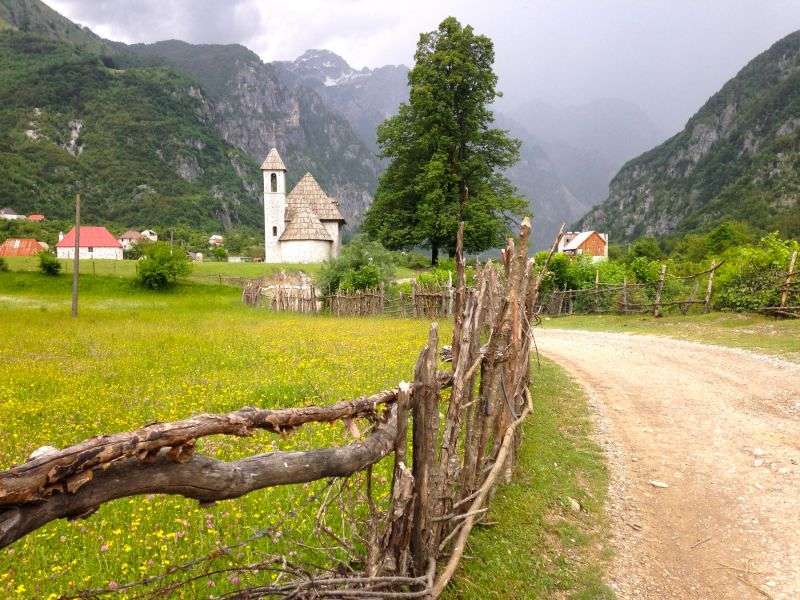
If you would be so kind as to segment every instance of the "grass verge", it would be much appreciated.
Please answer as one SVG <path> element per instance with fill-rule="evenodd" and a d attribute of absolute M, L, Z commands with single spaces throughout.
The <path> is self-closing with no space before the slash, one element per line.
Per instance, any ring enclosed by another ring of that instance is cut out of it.
<path fill-rule="evenodd" d="M 615 331 L 642 334 L 663 335 L 676 338 L 741 348 L 778 356 L 800 363 L 800 319 L 777 319 L 755 314 L 725 313 L 711 313 L 695 315 L 672 315 L 659 318 L 641 315 L 577 315 L 560 318 L 545 318 L 543 326 L 553 328 L 578 329 L 601 331 Z"/>
<path fill-rule="evenodd" d="M 208 262 L 192 263 L 192 271 L 187 278 L 188 282 L 211 284 L 220 284 L 220 277 L 233 277 L 254 278 L 273 275 L 282 272 L 304 272 L 313 277 L 319 273 L 322 264 L 316 263 L 309 264 L 291 263 L 268 264 L 264 263 Z M 106 276 L 133 279 L 136 275 L 137 260 L 81 260 L 81 274 L 97 276 Z M 39 271 L 38 257 L 11 257 L 6 260 L 11 271 Z M 395 274 L 396 279 L 416 277 L 417 272 L 404 267 L 397 267 Z M 74 261 L 60 260 L 63 274 L 71 274 Z"/>
<path fill-rule="evenodd" d="M 494 525 L 477 527 L 471 535 L 462 568 L 446 598 L 482 599 L 559 598 L 594 599 L 613 598 L 613 593 L 602 581 L 610 554 L 605 544 L 608 528 L 604 508 L 607 485 L 607 474 L 601 452 L 591 439 L 592 426 L 585 397 L 579 386 L 557 364 L 542 360 L 541 369 L 536 370 L 533 388 L 535 411 L 525 425 L 514 481 L 500 488 L 493 500 L 488 521 Z M 580 503 L 580 511 L 575 511 L 572 499 Z"/>

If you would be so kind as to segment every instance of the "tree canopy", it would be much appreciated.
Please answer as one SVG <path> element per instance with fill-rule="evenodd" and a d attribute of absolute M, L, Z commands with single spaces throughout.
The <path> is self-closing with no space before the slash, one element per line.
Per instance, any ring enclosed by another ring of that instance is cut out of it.
<path fill-rule="evenodd" d="M 401 105 L 398 113 L 378 127 L 378 141 L 383 157 L 390 159 L 390 164 L 380 179 L 375 200 L 365 218 L 363 229 L 390 249 L 405 249 L 417 246 L 430 246 L 434 265 L 440 250 L 453 251 L 459 221 L 465 221 L 465 249 L 479 251 L 501 245 L 508 234 L 512 219 L 523 214 L 527 205 L 502 173 L 519 159 L 520 142 L 510 137 L 506 131 L 492 127 L 494 116 L 489 107 L 501 94 L 496 90 L 497 77 L 493 70 L 494 54 L 493 43 L 488 37 L 476 34 L 471 26 L 463 26 L 452 16 L 442 22 L 436 31 L 421 34 L 415 56 L 415 65 L 409 75 L 410 94 L 408 102 Z"/>

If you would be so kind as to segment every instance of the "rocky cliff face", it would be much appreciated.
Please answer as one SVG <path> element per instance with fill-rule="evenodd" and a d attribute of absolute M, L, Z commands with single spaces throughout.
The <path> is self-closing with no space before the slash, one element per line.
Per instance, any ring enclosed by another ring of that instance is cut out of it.
<path fill-rule="evenodd" d="M 725 219 L 740 219 L 764 230 L 779 229 L 786 235 L 800 235 L 800 176 L 797 169 L 800 162 L 800 31 L 783 39 L 748 64 L 691 118 L 683 131 L 661 145 L 629 162 L 612 181 L 608 198 L 580 221 L 580 226 L 607 228 L 616 239 L 629 239 L 642 235 L 659 235 L 705 229 Z"/>
<path fill-rule="evenodd" d="M 302 84 L 318 93 L 330 108 L 347 119 L 361 139 L 373 153 L 377 154 L 376 126 L 387 118 L 393 115 L 408 96 L 407 78 L 409 69 L 404 65 L 388 66 L 372 69 L 355 70 L 341 57 L 327 50 L 309 50 L 293 62 L 273 63 L 286 81 Z"/>
<path fill-rule="evenodd" d="M 248 153 L 254 160 L 261 161 L 271 147 L 278 147 L 287 165 L 289 185 L 295 183 L 307 171 L 312 172 L 328 193 L 339 200 L 341 210 L 351 229 L 358 225 L 364 212 L 371 202 L 377 182 L 378 162 L 345 118 L 333 110 L 316 91 L 304 85 L 302 81 L 286 79 L 280 66 L 263 62 L 253 52 L 239 45 L 193 45 L 177 41 L 169 41 L 152 44 L 128 46 L 129 50 L 141 57 L 161 60 L 198 80 L 211 99 L 214 123 L 225 141 Z"/>

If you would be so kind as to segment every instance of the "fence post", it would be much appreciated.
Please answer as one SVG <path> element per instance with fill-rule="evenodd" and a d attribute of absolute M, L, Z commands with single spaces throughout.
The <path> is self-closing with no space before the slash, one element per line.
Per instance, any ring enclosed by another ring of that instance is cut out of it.
<path fill-rule="evenodd" d="M 623 281 L 622 299 L 621 310 L 621 314 L 628 314 L 628 301 L 627 280 L 627 276 L 624 276 Z"/>
<path fill-rule="evenodd" d="M 595 274 L 594 297 L 594 312 L 597 313 L 599 312 L 599 269 L 596 269 Z"/>
<path fill-rule="evenodd" d="M 711 301 L 713 289 L 713 283 L 717 266 L 716 260 L 713 260 L 709 274 L 706 292 L 704 300 L 704 312 L 709 313 L 711 306 Z"/>
<path fill-rule="evenodd" d="M 415 382 L 419 385 L 413 402 L 412 457 L 412 472 L 414 480 L 414 509 L 411 536 L 411 549 L 414 571 L 417 575 L 424 574 L 428 566 L 428 559 L 434 555 L 432 528 L 433 491 L 436 487 L 435 460 L 435 447 L 438 428 L 439 394 L 436 376 L 438 357 L 438 327 L 434 322 L 430 328 L 427 345 L 420 356 L 415 369 Z"/>
<path fill-rule="evenodd" d="M 786 307 L 788 301 L 790 286 L 795 273 L 795 268 L 798 251 L 796 250 L 792 253 L 786 278 L 781 295 L 780 308 L 782 309 Z"/>
<path fill-rule="evenodd" d="M 654 317 L 660 317 L 661 315 L 660 306 L 661 302 L 661 298 L 665 281 L 667 267 L 666 263 L 662 263 L 661 268 L 658 284 L 654 301 L 653 314 Z"/>

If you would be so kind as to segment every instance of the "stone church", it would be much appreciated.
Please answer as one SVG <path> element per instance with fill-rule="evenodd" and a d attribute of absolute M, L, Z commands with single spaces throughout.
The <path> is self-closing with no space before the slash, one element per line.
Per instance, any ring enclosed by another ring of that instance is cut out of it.
<path fill-rule="evenodd" d="M 345 222 L 339 210 L 337 200 L 329 197 L 310 173 L 306 173 L 287 196 L 286 191 L 286 168 L 277 151 L 274 147 L 268 154 L 261 167 L 264 183 L 265 263 L 316 263 L 338 256 L 341 242 L 342 228 Z"/>

